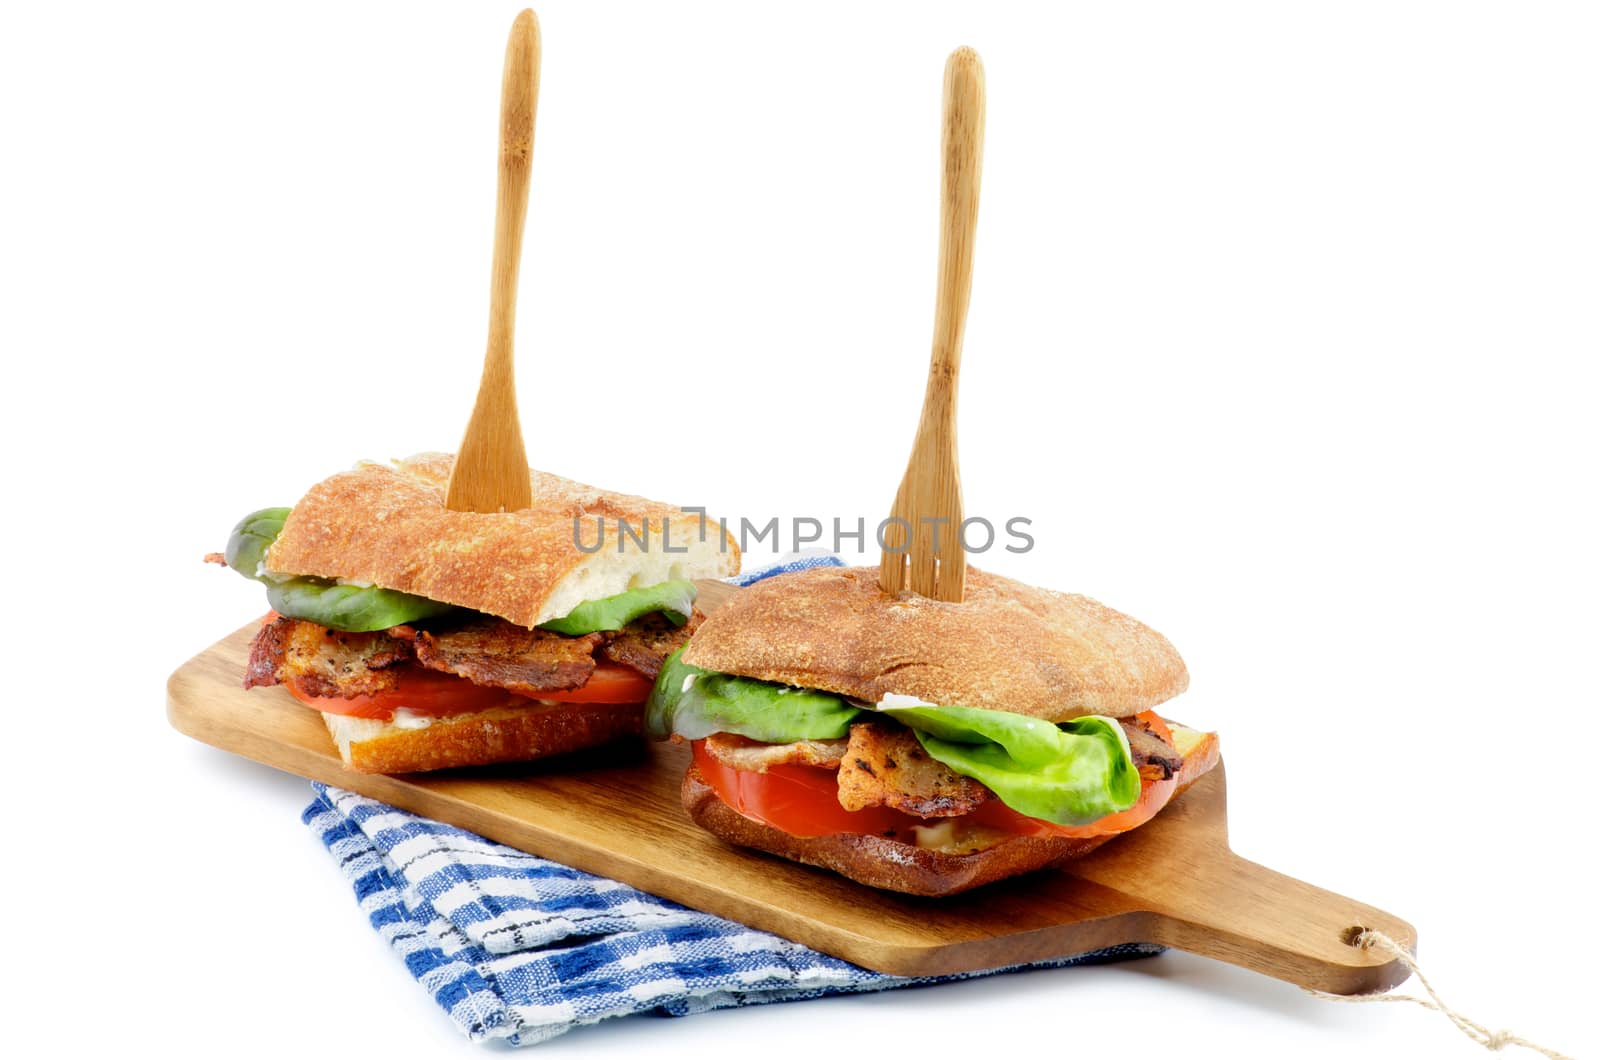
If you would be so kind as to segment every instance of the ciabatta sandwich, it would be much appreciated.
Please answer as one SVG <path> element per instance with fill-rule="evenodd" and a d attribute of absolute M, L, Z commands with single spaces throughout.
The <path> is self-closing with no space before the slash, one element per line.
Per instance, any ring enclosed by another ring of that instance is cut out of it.
<path fill-rule="evenodd" d="M 493 515 L 449 510 L 443 502 L 453 463 L 447 454 L 427 454 L 388 465 L 364 464 L 315 485 L 292 509 L 265 509 L 240 521 L 224 554 L 209 556 L 264 584 L 273 610 L 254 639 L 245 687 L 279 686 L 322 713 L 346 766 L 362 772 L 404 772 L 535 759 L 640 735 L 644 701 L 665 658 L 684 643 L 699 622 L 693 579 L 724 577 L 739 570 L 738 547 L 712 524 L 666 504 L 604 491 L 532 470 L 532 508 Z"/>
<path fill-rule="evenodd" d="M 646 715 L 650 735 L 691 741 L 694 757 L 681 789 L 684 805 L 697 824 L 729 841 L 835 871 L 870 886 L 921 895 L 945 895 L 1077 857 L 1148 820 L 1218 761 L 1217 738 L 1168 721 L 1152 709 L 1187 689 L 1185 664 L 1166 637 L 1089 598 L 1052 592 L 968 568 L 964 601 L 953 603 L 880 589 L 877 568 L 820 568 L 774 577 L 742 590 L 706 620 L 659 674 Z"/>

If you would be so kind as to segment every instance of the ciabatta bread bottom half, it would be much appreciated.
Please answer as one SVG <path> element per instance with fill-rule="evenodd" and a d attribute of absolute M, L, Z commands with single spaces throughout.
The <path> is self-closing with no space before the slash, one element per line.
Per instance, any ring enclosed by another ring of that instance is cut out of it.
<path fill-rule="evenodd" d="M 698 769 L 690 766 L 681 788 L 683 804 L 696 824 L 724 840 L 834 872 L 871 887 L 926 897 L 950 896 L 1007 877 L 1035 871 L 1088 852 L 1112 837 L 1078 840 L 1010 836 L 975 852 L 955 853 L 876 835 L 843 833 L 813 837 L 798 837 L 747 817 L 728 805 L 706 784 Z"/>
<path fill-rule="evenodd" d="M 494 708 L 435 719 L 400 711 L 392 722 L 327 713 L 322 714 L 346 767 L 365 773 L 400 773 L 533 760 L 642 736 L 643 704 L 535 704 Z"/>

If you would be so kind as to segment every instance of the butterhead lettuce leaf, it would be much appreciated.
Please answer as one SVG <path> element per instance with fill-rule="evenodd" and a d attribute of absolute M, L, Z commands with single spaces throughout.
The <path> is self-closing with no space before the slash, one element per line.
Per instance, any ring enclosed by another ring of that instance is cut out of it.
<path fill-rule="evenodd" d="M 309 576 L 265 580 L 269 604 L 273 610 L 284 616 L 309 621 L 343 632 L 366 632 L 382 630 L 439 616 L 457 610 L 447 605 L 418 596 L 372 586 L 351 586 Z"/>
<path fill-rule="evenodd" d="M 695 667 L 682 661 L 680 648 L 664 664 L 646 705 L 646 733 L 660 739 L 675 734 L 694 741 L 718 733 L 733 733 L 766 743 L 785 743 L 811 739 L 835 739 L 847 736 L 849 725 L 862 711 L 836 695 L 723 674 Z"/>
<path fill-rule="evenodd" d="M 1143 786 L 1121 728 L 1115 720 L 1091 716 L 1059 724 L 1007 712 L 954 706 L 888 707 L 880 712 L 911 727 L 928 754 L 957 773 L 981 782 L 1015 812 L 1066 826 L 1083 825 L 1133 806 Z"/>
<path fill-rule="evenodd" d="M 279 535 L 291 510 L 285 506 L 258 510 L 240 520 L 232 530 L 224 552 L 224 559 L 227 566 L 248 579 L 259 580 L 266 551 Z"/>
<path fill-rule="evenodd" d="M 651 613 L 660 613 L 675 626 L 684 626 L 692 612 L 698 590 L 692 581 L 680 579 L 660 583 L 652 586 L 628 590 L 622 593 L 581 604 L 564 617 L 543 623 L 538 628 L 568 635 L 580 635 L 592 632 L 620 630 L 637 619 Z"/>

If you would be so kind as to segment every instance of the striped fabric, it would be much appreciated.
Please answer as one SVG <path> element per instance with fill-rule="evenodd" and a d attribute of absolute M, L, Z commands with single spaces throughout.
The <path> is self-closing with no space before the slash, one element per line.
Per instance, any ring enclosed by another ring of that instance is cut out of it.
<path fill-rule="evenodd" d="M 474 1041 L 528 1046 L 603 1019 L 640 1014 L 680 1016 L 721 1008 L 930 984 L 948 980 L 900 978 L 870 971 L 791 942 L 517 850 L 340 789 L 314 784 L 315 798 L 302 817 L 338 862 L 369 921 L 458 1027 Z M 1154 955 L 1159 946 L 1130 945 L 1025 967 L 1063 967 Z M 807 556 L 755 572 L 746 582 L 805 567 L 843 565 L 834 556 Z"/>
<path fill-rule="evenodd" d="M 928 984 L 947 980 L 903 978 L 872 972 L 797 944 L 496 843 L 349 792 L 319 785 L 303 818 L 339 863 L 369 921 L 459 1028 L 473 1040 L 528 1046 L 602 1019 L 639 1014 L 682 1016 L 721 1008 Z M 1130 945 L 1028 967 L 1053 967 L 1105 962 L 1161 952 L 1157 946 Z"/>

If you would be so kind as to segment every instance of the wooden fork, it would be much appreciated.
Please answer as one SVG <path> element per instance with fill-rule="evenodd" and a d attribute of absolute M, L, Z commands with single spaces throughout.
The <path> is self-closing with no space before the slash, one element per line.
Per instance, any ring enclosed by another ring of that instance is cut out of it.
<path fill-rule="evenodd" d="M 984 73 L 980 59 L 972 49 L 963 46 L 951 54 L 945 68 L 943 104 L 941 226 L 935 327 L 924 403 L 910 459 L 883 533 L 884 551 L 880 567 L 880 586 L 889 593 L 909 590 L 939 600 L 959 602 L 964 598 L 965 556 L 960 538 L 963 510 L 957 455 L 956 413 L 958 380 L 966 314 L 968 309 L 980 184 L 985 113 Z"/>
<path fill-rule="evenodd" d="M 522 240 L 526 213 L 537 101 L 541 50 L 538 19 L 531 9 L 522 11 L 515 19 L 507 45 L 502 85 L 496 225 L 492 263 L 489 335 L 484 365 L 475 405 L 453 467 L 444 504 L 452 510 L 490 513 L 523 509 L 532 505 L 530 475 L 518 417 L 513 368 L 513 338 Z"/>

